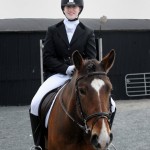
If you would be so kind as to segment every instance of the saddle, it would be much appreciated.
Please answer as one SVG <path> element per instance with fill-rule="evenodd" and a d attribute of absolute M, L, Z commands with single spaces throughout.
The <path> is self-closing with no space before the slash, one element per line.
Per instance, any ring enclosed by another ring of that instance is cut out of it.
<path fill-rule="evenodd" d="M 43 129 L 47 129 L 45 127 L 45 122 L 46 116 L 50 108 L 55 97 L 57 93 L 61 88 L 62 86 L 59 87 L 47 93 L 42 99 L 41 103 L 40 103 L 38 112 L 39 114 L 40 124 Z"/>

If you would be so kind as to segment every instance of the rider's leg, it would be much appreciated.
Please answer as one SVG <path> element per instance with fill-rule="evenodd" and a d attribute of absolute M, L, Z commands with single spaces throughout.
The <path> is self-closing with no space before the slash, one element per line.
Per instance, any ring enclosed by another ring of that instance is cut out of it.
<path fill-rule="evenodd" d="M 70 79 L 70 76 L 59 74 L 55 74 L 57 75 L 54 75 L 50 77 L 42 84 L 33 98 L 31 104 L 30 109 L 30 113 L 31 125 L 34 141 L 35 145 L 38 146 L 38 144 L 41 146 L 43 140 L 43 136 L 41 134 L 42 132 L 41 131 L 40 120 L 39 122 L 38 112 L 39 106 L 42 99 L 45 95 L 46 94 L 50 91 L 62 85 L 69 79 Z"/>
<path fill-rule="evenodd" d="M 110 105 L 111 105 L 110 109 L 112 114 L 110 120 L 110 126 L 112 129 L 112 126 L 116 112 L 116 105 L 113 99 L 111 97 L 110 100 Z"/>
<path fill-rule="evenodd" d="M 38 111 L 40 103 L 42 99 L 45 95 L 46 94 L 50 91 L 56 88 L 57 88 L 62 85 L 69 79 L 72 77 L 66 75 L 60 74 L 56 74 L 50 77 L 42 84 L 33 98 L 31 104 L 31 114 L 35 114 L 33 115 L 38 116 Z"/>
<path fill-rule="evenodd" d="M 42 131 L 44 130 L 41 130 L 40 122 L 39 117 L 34 115 L 30 113 L 30 119 L 32 132 L 34 143 L 35 147 L 34 145 L 34 150 L 38 150 L 45 149 L 45 148 L 44 133 Z"/>

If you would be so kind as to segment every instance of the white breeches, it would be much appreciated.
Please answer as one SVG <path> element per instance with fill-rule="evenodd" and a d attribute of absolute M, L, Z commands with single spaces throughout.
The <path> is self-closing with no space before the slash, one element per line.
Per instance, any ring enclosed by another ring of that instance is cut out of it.
<path fill-rule="evenodd" d="M 50 77 L 42 84 L 33 98 L 31 102 L 31 108 L 30 113 L 36 116 L 38 116 L 38 111 L 40 103 L 43 97 L 50 91 L 58 87 L 59 87 L 64 84 L 67 80 L 71 78 L 70 76 L 61 74 L 56 74 Z M 114 112 L 116 107 L 114 100 L 111 97 L 111 104 L 112 104 L 111 108 L 111 112 Z"/>
<path fill-rule="evenodd" d="M 50 77 L 42 84 L 33 98 L 31 104 L 31 113 L 37 116 L 38 116 L 38 111 L 40 103 L 42 99 L 45 95 L 46 94 L 50 91 L 58 87 L 59 87 L 64 84 L 67 80 L 71 78 L 70 76 L 61 74 L 56 74 Z"/>
<path fill-rule="evenodd" d="M 114 100 L 113 100 L 111 96 L 111 111 L 112 113 L 115 112 L 116 105 Z"/>

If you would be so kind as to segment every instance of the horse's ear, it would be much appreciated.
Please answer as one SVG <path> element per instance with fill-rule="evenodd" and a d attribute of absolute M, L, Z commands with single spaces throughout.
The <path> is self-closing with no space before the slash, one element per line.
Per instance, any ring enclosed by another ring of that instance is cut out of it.
<path fill-rule="evenodd" d="M 100 64 L 106 73 L 108 73 L 112 66 L 113 66 L 115 59 L 115 54 L 116 56 L 115 50 L 111 50 L 102 60 Z"/>
<path fill-rule="evenodd" d="M 77 49 L 75 52 L 73 52 L 72 56 L 73 62 L 77 70 L 80 70 L 82 67 L 83 63 L 83 59 L 81 55 L 78 51 Z"/>

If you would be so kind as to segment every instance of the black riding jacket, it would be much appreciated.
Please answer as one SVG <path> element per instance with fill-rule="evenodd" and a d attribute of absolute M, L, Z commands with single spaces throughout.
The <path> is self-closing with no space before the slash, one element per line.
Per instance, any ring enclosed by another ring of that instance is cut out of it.
<path fill-rule="evenodd" d="M 96 57 L 97 54 L 95 40 L 95 36 L 93 30 L 90 29 L 84 25 L 80 22 L 77 26 L 73 36 L 71 42 L 69 43 L 65 27 L 63 21 L 62 21 L 57 24 L 50 27 L 48 29 L 45 40 L 44 44 L 43 55 L 43 65 L 45 76 L 45 78 L 53 74 L 59 73 L 66 74 L 66 71 L 69 65 L 72 65 L 71 57 L 73 52 L 76 50 L 78 50 L 84 59 L 85 58 L 89 59 L 96 58 Z"/>

